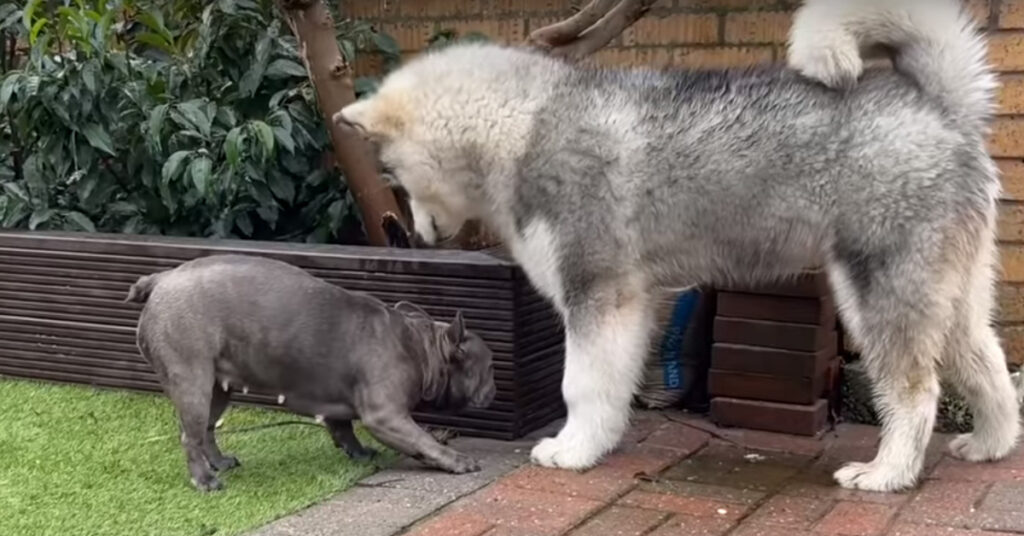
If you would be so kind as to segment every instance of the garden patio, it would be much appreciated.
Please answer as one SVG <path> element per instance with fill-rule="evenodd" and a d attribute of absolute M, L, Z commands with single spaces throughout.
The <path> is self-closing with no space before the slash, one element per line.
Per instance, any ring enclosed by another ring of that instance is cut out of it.
<path fill-rule="evenodd" d="M 366 148 L 324 120 L 344 103 L 373 92 L 384 73 L 413 55 L 461 40 L 527 41 L 534 32 L 571 16 L 585 3 L 524 0 L 177 1 L 0 1 L 0 423 L 0 535 L 309 536 L 756 536 L 1005 536 L 1024 533 L 1024 448 L 997 464 L 965 464 L 943 453 L 952 432 L 970 428 L 970 417 L 955 397 L 943 398 L 941 431 L 933 439 L 922 484 L 907 493 L 883 494 L 840 490 L 829 476 L 840 461 L 869 460 L 878 437 L 855 351 L 848 347 L 819 273 L 792 287 L 700 290 L 703 302 L 676 292 L 665 296 L 658 311 L 660 344 L 652 350 L 640 406 L 624 444 L 601 465 L 583 474 L 540 468 L 527 461 L 536 439 L 555 433 L 565 412 L 559 390 L 563 344 L 557 317 L 484 229 L 471 228 L 440 250 L 404 249 L 408 212 L 400 193 L 387 189 Z M 134 344 L 138 307 L 122 301 L 135 278 L 221 251 L 265 255 L 294 263 L 335 284 L 371 293 L 388 302 L 411 299 L 442 320 L 460 311 L 495 351 L 498 397 L 492 408 L 456 415 L 417 411 L 417 420 L 481 462 L 482 472 L 457 476 L 424 469 L 419 463 L 387 451 L 371 463 L 356 463 L 335 448 L 321 424 L 274 410 L 270 393 L 252 393 L 226 414 L 219 428 L 225 450 L 239 457 L 243 466 L 226 472 L 224 492 L 202 496 L 188 486 L 173 411 Z M 794 0 L 659 0 L 600 47 L 585 51 L 601 64 L 665 67 L 740 66 L 782 60 Z M 1024 358 L 1024 0 L 965 0 L 991 35 L 991 58 L 1004 83 L 989 149 L 1003 175 L 999 234 L 1002 263 L 997 324 L 1013 371 Z"/>

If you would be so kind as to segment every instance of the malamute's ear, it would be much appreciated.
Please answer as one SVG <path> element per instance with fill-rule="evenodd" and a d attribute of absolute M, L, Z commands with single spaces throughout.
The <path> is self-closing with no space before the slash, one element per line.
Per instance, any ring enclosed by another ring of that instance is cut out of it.
<path fill-rule="evenodd" d="M 388 98 L 378 94 L 350 104 L 334 115 L 333 119 L 335 123 L 347 124 L 360 131 L 372 140 L 378 141 L 393 139 L 402 133 L 406 126 L 405 106 L 398 99 Z"/>

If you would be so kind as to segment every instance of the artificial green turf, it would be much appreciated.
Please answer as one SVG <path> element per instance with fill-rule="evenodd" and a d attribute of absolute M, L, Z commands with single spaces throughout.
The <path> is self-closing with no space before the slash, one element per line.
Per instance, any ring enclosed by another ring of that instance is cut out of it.
<path fill-rule="evenodd" d="M 238 433 L 224 433 L 233 429 L 297 418 L 287 413 L 236 407 L 229 410 L 217 437 L 223 451 L 238 457 L 243 465 L 220 475 L 225 490 L 203 495 L 191 487 L 180 444 L 176 415 L 165 397 L 5 379 L 0 379 L 0 535 L 118 536 L 222 536 L 242 533 L 324 499 L 374 471 L 373 464 L 353 462 L 335 448 L 323 427 L 292 425 Z"/>

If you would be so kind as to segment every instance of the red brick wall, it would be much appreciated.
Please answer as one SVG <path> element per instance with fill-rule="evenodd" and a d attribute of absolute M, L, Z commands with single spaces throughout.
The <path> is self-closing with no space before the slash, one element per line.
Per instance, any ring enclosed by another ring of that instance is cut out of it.
<path fill-rule="evenodd" d="M 795 0 L 660 0 L 650 14 L 594 57 L 605 64 L 668 66 L 728 66 L 783 59 L 791 10 L 799 3 Z M 1001 108 L 989 148 L 1003 169 L 1005 197 L 1000 216 L 1000 234 L 1003 274 L 999 288 L 1000 326 L 1011 362 L 1024 363 L 1024 0 L 966 0 L 975 16 L 990 30 L 991 59 L 1002 74 Z M 420 51 L 436 30 L 477 31 L 502 42 L 522 42 L 532 30 L 567 16 L 584 1 L 554 0 L 351 0 L 341 2 L 348 16 L 376 21 L 379 27 L 396 38 L 405 53 Z M 374 69 L 373 63 L 364 60 L 359 69 Z"/>

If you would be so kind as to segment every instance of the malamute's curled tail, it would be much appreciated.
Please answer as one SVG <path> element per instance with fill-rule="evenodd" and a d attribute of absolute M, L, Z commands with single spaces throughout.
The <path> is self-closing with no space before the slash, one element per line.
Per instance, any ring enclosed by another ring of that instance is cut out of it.
<path fill-rule="evenodd" d="M 926 93 L 937 99 L 952 116 L 981 132 L 987 129 L 988 121 L 994 110 L 994 95 L 998 82 L 986 59 L 986 42 L 959 0 L 807 0 L 796 13 L 790 35 L 788 61 L 790 67 L 831 87 L 852 87 L 863 70 L 862 50 L 881 44 L 895 50 L 893 62 L 896 70 L 916 81 Z"/>

